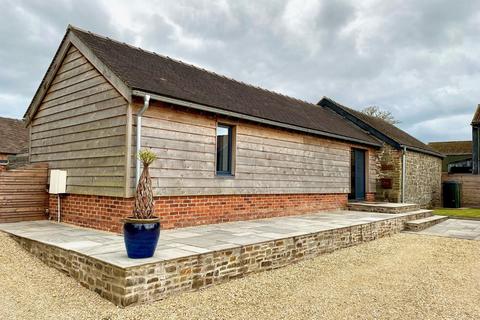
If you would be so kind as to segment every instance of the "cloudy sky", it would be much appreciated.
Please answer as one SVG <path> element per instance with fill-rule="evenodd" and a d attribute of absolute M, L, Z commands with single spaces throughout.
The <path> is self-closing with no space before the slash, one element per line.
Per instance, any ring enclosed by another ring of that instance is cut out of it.
<path fill-rule="evenodd" d="M 469 123 L 480 100 L 480 1 L 462 0 L 417 1 L 413 0 L 312 1 L 308 0 L 274 1 L 145 1 L 141 0 L 109 1 L 84 1 L 56 0 L 42 1 L 0 0 L 0 116 L 22 117 L 54 54 L 69 23 L 73 25 L 185 61 L 240 80 L 315 103 L 324 95 L 357 109 L 372 105 L 391 111 L 401 123 L 400 127 L 424 141 L 470 139 Z"/>

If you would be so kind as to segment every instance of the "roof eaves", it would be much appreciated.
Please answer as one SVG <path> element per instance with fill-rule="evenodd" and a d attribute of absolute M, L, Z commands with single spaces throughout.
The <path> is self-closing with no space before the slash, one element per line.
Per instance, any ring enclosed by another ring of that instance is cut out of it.
<path fill-rule="evenodd" d="M 153 93 L 146 92 L 139 89 L 134 88 L 132 92 L 133 96 L 143 97 L 146 95 L 150 95 L 151 99 L 164 102 L 178 105 L 194 109 L 232 117 L 278 127 L 317 135 L 330 138 L 366 145 L 377 147 L 381 147 L 381 144 L 345 136 L 323 131 L 311 129 L 294 125 L 248 115 L 236 112 L 226 110 L 189 101 L 178 99 L 174 97 L 170 97 Z"/>
<path fill-rule="evenodd" d="M 71 42 L 85 57 L 120 94 L 129 102 L 131 102 L 132 93 L 131 87 L 127 80 L 122 78 L 114 72 L 114 68 L 109 65 L 107 61 L 96 55 L 94 51 L 90 48 L 88 44 L 83 41 L 75 34 L 75 30 L 78 30 L 82 32 L 86 32 L 70 25 L 69 26 L 69 30 L 73 32 L 70 37 Z"/>
<path fill-rule="evenodd" d="M 402 149 L 404 146 L 407 150 L 411 150 L 413 151 L 430 155 L 438 157 L 443 159 L 443 158 L 447 157 L 444 154 L 432 151 L 419 148 L 406 145 L 401 145 Z"/>
<path fill-rule="evenodd" d="M 368 133 L 398 149 L 400 148 L 401 144 L 393 139 L 387 136 L 361 119 L 351 112 L 347 108 L 333 100 L 329 98 L 324 96 L 319 102 L 318 104 L 322 106 L 328 107 L 330 109 L 361 128 Z"/>
<path fill-rule="evenodd" d="M 354 119 L 348 118 L 353 122 L 358 125 L 359 123 L 363 124 L 361 127 L 365 126 L 365 128 L 367 131 L 372 133 L 380 139 L 399 149 L 403 148 L 404 146 L 408 149 L 418 152 L 443 158 L 446 156 L 442 154 L 431 150 L 415 147 L 408 145 L 402 144 L 394 139 L 384 134 L 380 131 L 370 125 L 358 117 L 346 107 L 342 105 L 330 98 L 323 96 L 319 103 L 320 105 L 324 101 L 330 103 L 330 107 L 333 105 L 337 110 L 340 109 Z"/>

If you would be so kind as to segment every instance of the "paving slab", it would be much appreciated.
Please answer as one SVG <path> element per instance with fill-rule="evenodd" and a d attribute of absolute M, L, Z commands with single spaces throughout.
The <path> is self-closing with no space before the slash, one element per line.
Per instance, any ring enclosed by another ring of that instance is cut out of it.
<path fill-rule="evenodd" d="M 469 220 L 455 219 L 451 218 L 447 220 L 424 230 L 416 233 L 419 234 L 439 236 L 456 238 L 472 240 L 480 240 L 480 220 Z"/>
<path fill-rule="evenodd" d="M 366 224 L 412 214 L 408 213 L 394 215 L 378 213 L 339 210 L 341 211 L 318 212 L 313 214 L 246 221 L 242 221 L 169 230 L 162 230 L 156 252 L 152 258 L 144 259 L 129 259 L 125 252 L 123 236 L 97 230 L 78 227 L 71 225 L 49 221 L 34 221 L 0 224 L 0 230 L 15 235 L 80 253 L 120 267 L 129 267 L 184 257 L 197 255 L 208 252 L 224 250 L 241 246 L 265 242 L 277 239 L 281 239 L 324 231 Z M 463 230 L 469 230 L 469 226 L 465 223 Z"/>

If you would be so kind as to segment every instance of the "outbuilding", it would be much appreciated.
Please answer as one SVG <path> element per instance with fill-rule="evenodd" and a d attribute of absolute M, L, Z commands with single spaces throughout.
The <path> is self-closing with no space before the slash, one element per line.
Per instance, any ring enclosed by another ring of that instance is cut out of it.
<path fill-rule="evenodd" d="M 442 161 L 444 155 L 392 124 L 378 118 L 370 116 L 351 108 L 345 106 L 329 98 L 323 97 L 318 104 L 326 109 L 334 111 L 352 124 L 364 130 L 382 142 L 382 147 L 375 152 L 375 162 L 377 166 L 376 200 L 381 201 L 416 203 L 424 206 L 431 207 L 440 205 L 441 193 L 441 183 Z"/>

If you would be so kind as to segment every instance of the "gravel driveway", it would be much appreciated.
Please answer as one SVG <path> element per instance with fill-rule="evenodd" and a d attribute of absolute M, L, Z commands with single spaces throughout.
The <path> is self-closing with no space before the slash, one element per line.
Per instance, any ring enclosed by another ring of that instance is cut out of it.
<path fill-rule="evenodd" d="M 120 309 L 79 285 L 72 279 L 55 270 L 44 265 L 17 246 L 15 241 L 0 233 L 0 319 L 250 319 L 415 319 L 479 319 L 480 313 L 480 241 L 476 241 L 402 234 L 339 251 L 288 267 L 250 276 L 198 292 L 186 293 L 148 305 Z"/>

